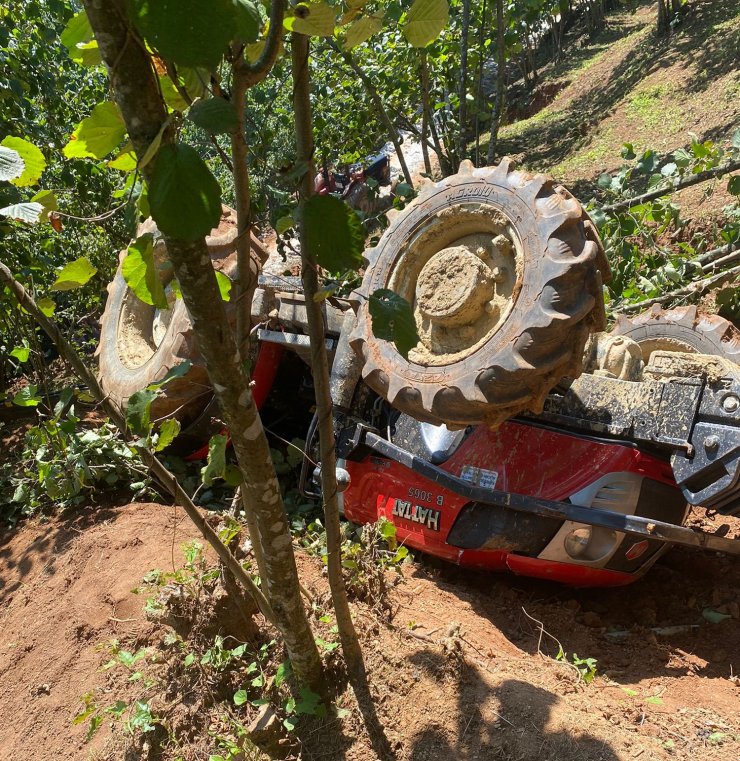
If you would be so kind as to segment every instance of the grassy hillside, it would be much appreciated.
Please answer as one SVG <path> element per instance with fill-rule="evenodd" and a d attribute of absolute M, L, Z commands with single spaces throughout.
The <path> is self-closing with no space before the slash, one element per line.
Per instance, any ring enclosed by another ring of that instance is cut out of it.
<path fill-rule="evenodd" d="M 725 141 L 740 124 L 740 72 L 736 63 L 740 44 L 740 3 L 715 0 L 691 0 L 687 16 L 669 39 L 661 40 L 655 36 L 656 3 L 639 3 L 634 11 L 627 10 L 608 16 L 606 29 L 594 39 L 572 35 L 565 41 L 563 61 L 542 69 L 538 91 L 559 93 L 550 103 L 529 118 L 503 126 L 500 135 L 501 153 L 517 157 L 527 168 L 545 171 L 570 185 L 583 199 L 589 196 L 592 184 L 602 171 L 613 171 L 621 165 L 620 148 L 625 141 L 633 143 L 638 153 L 650 147 L 664 154 L 691 142 L 691 132 L 701 140 Z M 714 208 L 728 201 L 718 198 L 710 207 Z"/>

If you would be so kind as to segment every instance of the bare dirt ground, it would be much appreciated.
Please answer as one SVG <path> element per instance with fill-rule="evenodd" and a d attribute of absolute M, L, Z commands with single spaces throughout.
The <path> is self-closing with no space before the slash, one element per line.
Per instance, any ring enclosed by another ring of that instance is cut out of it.
<path fill-rule="evenodd" d="M 467 759 L 609 761 L 668 759 L 731 760 L 740 756 L 740 619 L 740 564 L 721 556 L 673 549 L 640 583 L 610 591 L 581 591 L 509 576 L 481 575 L 426 561 L 406 566 L 403 580 L 389 592 L 387 615 L 363 603 L 353 605 L 378 716 L 397 759 Z M 196 532 L 171 506 L 135 504 L 63 516 L 46 523 L 33 522 L 0 538 L 0 760 L 145 758 L 127 751 L 106 723 L 89 744 L 85 743 L 86 726 L 71 724 L 85 693 L 94 690 L 114 701 L 126 687 L 101 670 L 111 638 L 129 644 L 131 649 L 160 643 L 164 629 L 145 620 L 142 596 L 130 592 L 153 567 L 171 570 L 181 565 L 180 545 Z M 301 722 L 295 754 L 305 759 L 336 758 L 365 761 L 377 758 L 348 690 L 336 700 L 350 711 L 346 718 Z M 597 677 L 586 685 L 571 666 L 553 659 L 559 649 L 550 635 L 557 638 L 568 655 L 597 659 Z M 327 592 L 319 560 L 301 555 L 298 561 L 303 582 L 317 599 Z M 207 733 L 196 748 L 180 748 L 181 759 L 208 759 Z M 740 532 L 740 520 L 716 518 L 713 528 Z M 701 614 L 707 607 L 730 615 L 720 623 L 709 623 Z"/>

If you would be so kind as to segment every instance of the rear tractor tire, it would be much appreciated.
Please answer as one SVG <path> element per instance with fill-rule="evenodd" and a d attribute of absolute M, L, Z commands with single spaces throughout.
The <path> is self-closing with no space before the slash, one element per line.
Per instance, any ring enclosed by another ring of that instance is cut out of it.
<path fill-rule="evenodd" d="M 126 284 L 120 266 L 115 278 L 108 286 L 108 297 L 101 321 L 101 337 L 97 353 L 101 385 L 106 394 L 123 409 L 132 394 L 161 379 L 173 368 L 186 360 L 191 362 L 190 371 L 168 383 L 152 404 L 151 415 L 153 420 L 171 416 L 177 417 L 185 430 L 205 410 L 212 398 L 212 390 L 183 299 L 175 299 L 168 285 L 172 278 L 172 267 L 160 267 L 161 278 L 170 302 L 170 309 L 161 311 L 139 300 Z M 235 243 L 237 235 L 236 213 L 224 206 L 219 226 L 213 230 L 206 240 L 214 268 L 233 278 L 236 273 L 236 254 Z M 149 220 L 139 228 L 138 235 L 150 232 L 155 233 L 155 260 L 159 263 L 167 260 L 164 244 L 153 222 Z M 229 321 L 235 322 L 235 303 L 229 301 L 226 305 Z M 255 284 L 259 264 L 253 254 L 253 270 Z M 124 250 L 119 257 L 121 264 L 126 254 Z"/>
<path fill-rule="evenodd" d="M 523 411 L 539 412 L 545 396 L 563 377 L 580 375 L 585 340 L 592 331 L 603 330 L 605 323 L 602 284 L 611 274 L 594 226 L 572 194 L 545 177 L 517 171 L 507 158 L 496 167 L 474 169 L 470 162 L 462 162 L 459 174 L 426 186 L 412 203 L 394 219 L 376 247 L 365 253 L 369 263 L 362 284 L 356 325 L 349 340 L 363 362 L 362 375 L 368 385 L 398 409 L 422 421 L 459 428 L 479 422 L 494 426 Z M 404 297 L 412 306 L 420 341 L 405 359 L 391 343 L 374 337 L 367 299 L 375 290 L 387 288 Z"/>
<path fill-rule="evenodd" d="M 699 314 L 696 305 L 666 310 L 655 304 L 650 310 L 634 317 L 619 315 L 611 334 L 624 336 L 633 340 L 640 346 L 643 362 L 647 364 L 651 353 L 659 350 L 720 356 L 740 366 L 740 332 L 730 321 L 717 315 Z"/>

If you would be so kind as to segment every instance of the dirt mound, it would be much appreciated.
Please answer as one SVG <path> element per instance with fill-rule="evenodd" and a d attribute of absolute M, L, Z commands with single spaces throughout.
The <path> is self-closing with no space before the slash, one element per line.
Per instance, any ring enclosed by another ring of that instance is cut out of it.
<path fill-rule="evenodd" d="M 0 747 L 0 759 L 84 759 L 99 740 L 85 746 L 86 725 L 72 726 L 72 718 L 80 710 L 82 695 L 105 684 L 105 676 L 100 673 L 101 653 L 95 648 L 115 638 L 134 637 L 145 641 L 154 630 L 144 619 L 142 598 L 131 593 L 145 573 L 156 566 L 168 568 L 181 561 L 179 545 L 196 533 L 172 508 L 159 505 L 140 504 L 118 509 L 103 509 L 46 524 L 36 523 L 0 536 Z"/>
<path fill-rule="evenodd" d="M 633 587 L 603 591 L 576 591 L 543 582 L 466 572 L 446 564 L 418 563 L 404 569 L 404 580 L 389 593 L 390 620 L 365 603 L 353 606 L 378 716 L 398 760 L 470 759 L 616 761 L 663 759 L 731 760 L 740 755 L 740 686 L 735 675 L 740 647 L 740 565 L 722 556 L 675 550 Z M 196 534 L 169 506 L 139 504 L 32 524 L 0 538 L 0 759 L 120 759 L 106 725 L 85 745 L 86 726 L 70 723 L 87 691 L 109 691 L 101 650 L 113 637 L 140 647 L 159 642 L 164 630 L 144 620 L 143 598 L 130 592 L 152 567 L 171 571 L 182 565 L 179 546 Z M 302 720 L 296 731 L 302 759 L 377 759 L 357 710 L 342 719 Z M 326 597 L 326 582 L 318 559 L 300 556 L 301 579 L 316 600 Z M 596 659 L 594 681 L 585 683 L 578 671 L 588 672 L 588 658 Z M 703 615 L 707 610 L 726 615 L 720 623 L 710 623 Z M 351 708 L 356 704 L 348 691 L 338 697 L 338 704 Z M 740 520 L 720 519 L 730 532 L 740 530 Z M 553 660 L 559 648 L 553 637 L 562 644 L 569 662 Z M 176 754 L 186 759 L 205 758 L 183 747 Z"/>

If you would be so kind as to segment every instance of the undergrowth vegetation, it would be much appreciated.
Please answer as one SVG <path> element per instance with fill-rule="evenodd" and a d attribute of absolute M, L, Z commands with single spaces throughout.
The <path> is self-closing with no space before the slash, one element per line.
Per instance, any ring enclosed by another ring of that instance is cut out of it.
<path fill-rule="evenodd" d="M 133 642 L 109 641 L 98 646 L 107 686 L 80 696 L 81 705 L 71 722 L 86 725 L 88 743 L 106 722 L 111 730 L 114 745 L 124 752 L 131 749 L 150 758 L 166 750 L 176 759 L 186 749 L 214 761 L 263 757 L 248 738 L 258 717 L 272 716 L 272 737 L 265 742 L 284 756 L 298 740 L 293 733 L 300 723 L 331 715 L 342 719 L 348 708 L 338 704 L 328 705 L 311 689 L 297 687 L 285 653 L 268 631 L 259 629 L 247 619 L 252 612 L 247 601 L 229 598 L 230 583 L 224 568 L 209 559 L 198 542 L 182 545 L 184 564 L 171 572 L 155 569 L 146 574 L 134 592 L 145 598 L 145 616 L 159 627 L 154 643 L 142 647 Z M 394 543 L 389 524 L 381 524 L 370 531 L 376 535 L 372 545 L 347 541 L 353 560 L 367 575 L 383 574 L 388 565 L 377 553 L 385 553 L 388 557 L 405 556 Z M 326 600 L 316 597 L 309 602 L 318 647 L 329 668 L 336 669 L 337 631 Z M 237 523 L 227 517 L 218 525 L 223 541 L 245 545 Z M 383 592 L 378 586 L 364 592 L 364 598 Z M 376 537 L 384 537 L 390 542 L 382 547 Z M 350 578 L 357 570 L 347 565 Z"/>
<path fill-rule="evenodd" d="M 732 200 L 723 208 L 721 216 L 710 226 L 695 228 L 683 217 L 673 192 L 701 173 L 715 171 L 736 162 L 740 156 L 740 129 L 726 146 L 711 140 L 700 141 L 694 137 L 690 145 L 665 155 L 649 148 L 637 157 L 632 144 L 624 144 L 621 154 L 624 164 L 615 174 L 605 173 L 598 178 L 599 201 L 590 203 L 590 213 L 599 230 L 612 270 L 612 279 L 608 286 L 609 302 L 613 310 L 629 309 L 654 299 L 666 303 L 698 296 L 719 282 L 733 283 L 738 277 L 732 252 L 740 241 L 740 177 L 714 179 L 703 186 L 704 195 L 710 195 L 719 189 L 726 190 Z M 653 194 L 643 199 L 643 194 Z"/>

